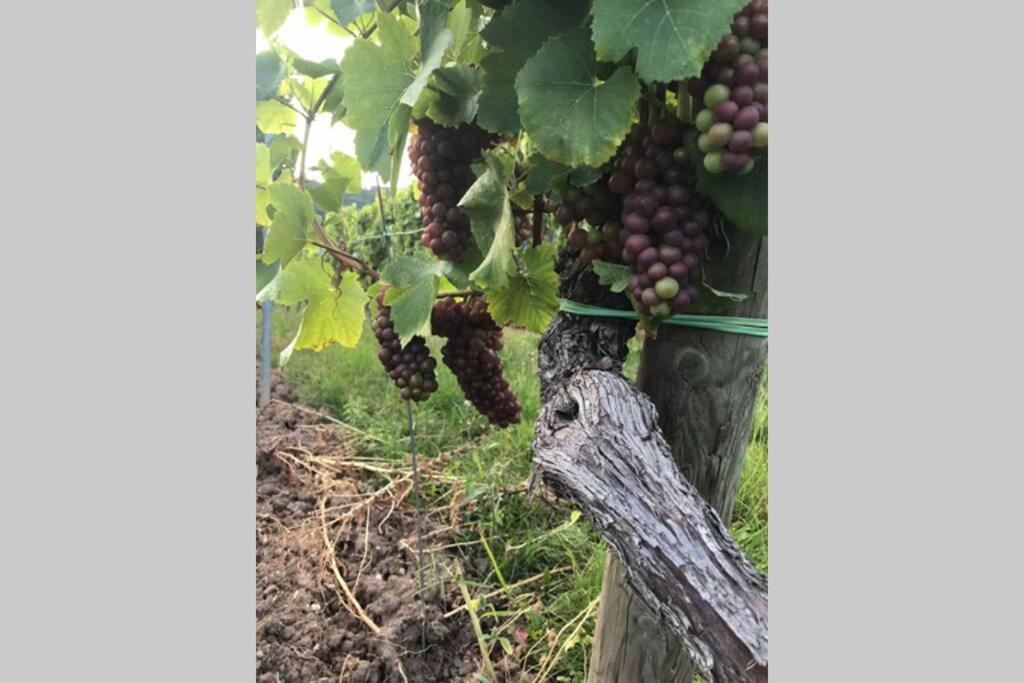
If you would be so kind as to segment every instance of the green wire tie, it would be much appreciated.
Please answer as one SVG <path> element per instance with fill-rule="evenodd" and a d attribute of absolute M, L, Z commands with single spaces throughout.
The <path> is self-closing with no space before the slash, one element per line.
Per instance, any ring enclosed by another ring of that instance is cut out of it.
<path fill-rule="evenodd" d="M 767 319 L 724 316 L 678 314 L 661 321 L 661 323 L 705 329 L 722 332 L 760 337 L 768 337 L 768 323 Z M 633 310 L 625 311 L 584 304 L 562 298 L 560 302 L 560 310 L 577 315 L 639 320 L 639 315 Z"/>

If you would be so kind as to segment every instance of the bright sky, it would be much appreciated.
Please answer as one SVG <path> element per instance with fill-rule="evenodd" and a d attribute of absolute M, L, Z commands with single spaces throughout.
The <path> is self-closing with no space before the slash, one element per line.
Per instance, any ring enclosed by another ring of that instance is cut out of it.
<path fill-rule="evenodd" d="M 340 61 L 352 39 L 346 36 L 337 36 L 328 32 L 325 21 L 315 26 L 308 24 L 301 9 L 291 13 L 276 35 L 277 39 L 304 59 L 319 61 L 330 58 Z M 320 160 L 328 158 L 332 152 L 338 151 L 355 156 L 354 132 L 341 123 L 331 126 L 331 114 L 320 114 L 313 122 L 310 132 L 307 154 L 307 177 L 320 179 L 321 175 L 315 167 Z M 412 179 L 410 162 L 404 154 L 398 183 L 400 187 L 408 185 Z M 377 177 L 375 173 L 363 173 L 362 184 L 364 188 L 374 188 Z M 256 52 L 269 49 L 269 44 L 257 28 Z M 302 121 L 293 134 L 301 140 L 304 132 Z"/>

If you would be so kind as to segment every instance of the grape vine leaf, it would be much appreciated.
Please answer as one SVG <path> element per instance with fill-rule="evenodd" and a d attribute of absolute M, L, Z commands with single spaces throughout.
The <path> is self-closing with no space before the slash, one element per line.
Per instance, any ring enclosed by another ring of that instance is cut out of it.
<path fill-rule="evenodd" d="M 270 149 L 266 145 L 260 144 L 256 144 L 256 184 L 266 186 L 270 184 L 271 180 Z"/>
<path fill-rule="evenodd" d="M 339 23 L 343 26 L 347 26 L 364 13 L 371 12 L 374 8 L 374 4 L 373 0 L 330 0 L 330 5 Z"/>
<path fill-rule="evenodd" d="M 460 0 L 452 8 L 448 16 L 446 26 L 453 32 L 454 40 L 446 59 L 462 64 L 479 64 L 485 53 L 479 32 L 473 30 L 480 17 L 480 6 L 471 5 L 470 0 Z"/>
<path fill-rule="evenodd" d="M 548 40 L 535 55 L 528 60 L 516 78 L 516 89 L 523 126 L 537 148 L 545 157 L 568 166 L 600 166 L 613 155 L 631 127 L 636 101 L 640 93 L 640 84 L 629 66 L 619 67 L 607 81 L 599 82 L 596 77 L 597 64 L 589 34 L 584 28 L 576 28 Z"/>
<path fill-rule="evenodd" d="M 316 204 L 326 211 L 336 212 L 340 210 L 345 194 L 353 185 L 358 189 L 361 178 L 361 169 L 356 159 L 340 152 L 336 152 L 331 155 L 331 162 L 321 161 L 319 165 L 323 180 L 319 186 L 308 190 Z"/>
<path fill-rule="evenodd" d="M 292 61 L 293 68 L 299 73 L 315 79 L 330 75 L 333 75 L 339 72 L 339 67 L 338 62 L 332 59 L 326 59 L 319 62 L 315 62 L 295 56 Z"/>
<path fill-rule="evenodd" d="M 556 182 L 556 178 L 568 178 L 572 169 L 552 161 L 540 154 L 535 153 L 530 158 L 530 167 L 524 185 L 526 191 L 533 195 L 543 193 Z"/>
<path fill-rule="evenodd" d="M 710 199 L 721 212 L 740 229 L 751 234 L 763 236 L 768 233 L 768 156 L 757 158 L 754 168 L 748 175 L 722 174 L 711 174 L 704 167 L 702 161 L 704 155 L 697 149 L 696 144 L 691 142 L 688 147 L 691 158 L 695 159 L 695 167 L 698 192 Z"/>
<path fill-rule="evenodd" d="M 486 170 L 474 183 L 459 202 L 459 206 L 470 219 L 472 233 L 483 258 L 482 262 L 470 275 L 470 280 L 482 288 L 499 288 L 506 285 L 510 276 L 516 272 L 514 254 L 514 227 L 507 186 L 507 175 L 502 161 L 492 153 L 486 156 Z"/>
<path fill-rule="evenodd" d="M 419 27 L 421 50 L 421 55 L 425 56 L 432 53 L 436 44 L 445 28 L 449 12 L 452 8 L 453 0 L 416 0 L 419 17 Z M 453 46 L 455 37 L 453 32 L 448 30 L 448 43 L 444 49 L 446 50 Z"/>
<path fill-rule="evenodd" d="M 589 3 L 585 0 L 519 0 L 497 13 L 480 34 L 491 47 L 499 48 L 501 52 L 492 52 L 482 59 L 480 65 L 485 71 L 484 88 L 480 97 L 478 120 L 481 126 L 494 133 L 515 133 L 522 127 L 515 88 L 515 79 L 525 63 L 541 46 L 547 38 L 579 25 L 587 13 Z"/>
<path fill-rule="evenodd" d="M 259 292 L 276 277 L 280 270 L 280 261 L 276 261 L 271 264 L 265 264 L 258 256 L 256 259 L 256 290 Z"/>
<path fill-rule="evenodd" d="M 275 210 L 265 246 L 263 258 L 266 263 L 271 263 L 279 258 L 285 267 L 302 249 L 306 242 L 306 235 L 313 219 L 313 203 L 310 195 L 296 186 L 286 182 L 275 182 L 268 187 L 269 199 Z"/>
<path fill-rule="evenodd" d="M 488 309 L 496 322 L 503 324 L 510 321 L 535 332 L 543 332 L 559 310 L 558 287 L 558 276 L 554 269 L 555 249 L 554 244 L 543 244 L 522 253 L 524 269 L 510 277 L 507 286 L 487 291 Z"/>
<path fill-rule="evenodd" d="M 320 350 L 334 343 L 350 348 L 357 346 L 363 328 L 364 312 L 368 297 L 359 282 L 357 274 L 351 270 L 344 273 L 338 291 L 332 285 L 332 275 L 318 258 L 306 258 L 297 260 L 284 269 L 256 296 L 259 301 L 273 300 L 285 305 L 295 305 L 305 301 L 306 305 L 296 336 L 281 354 L 281 363 L 286 364 L 294 350 L 306 348 Z"/>
<path fill-rule="evenodd" d="M 270 162 L 272 173 L 283 163 L 290 165 L 301 150 L 301 143 L 294 136 L 288 135 L 276 135 L 270 143 Z"/>
<path fill-rule="evenodd" d="M 483 85 L 483 75 L 479 69 L 465 64 L 459 64 L 435 70 L 434 77 L 436 91 L 425 90 L 424 94 L 429 93 L 433 96 L 427 108 L 427 114 L 430 119 L 444 126 L 453 127 L 472 121 L 478 110 L 478 101 Z"/>
<path fill-rule="evenodd" d="M 274 51 L 268 50 L 256 54 L 256 100 L 266 100 L 275 94 L 286 71 L 285 65 Z"/>
<path fill-rule="evenodd" d="M 343 77 L 339 75 L 332 88 L 328 91 L 324 101 L 322 111 L 331 113 L 331 124 L 333 125 L 344 117 L 348 110 L 343 106 L 344 86 Z"/>
<path fill-rule="evenodd" d="M 296 124 L 296 112 L 280 102 L 271 100 L 269 101 L 261 101 L 256 103 L 256 118 L 257 126 L 264 134 L 288 134 L 295 130 Z"/>
<path fill-rule="evenodd" d="M 394 325 L 394 329 L 403 346 L 415 335 L 426 336 L 430 330 L 429 326 L 431 310 L 438 289 L 441 272 L 441 264 L 435 260 L 427 260 L 417 256 L 399 255 L 387 266 L 382 274 L 382 280 L 392 285 L 385 294 L 384 303 L 391 307 L 391 319 Z"/>
<path fill-rule="evenodd" d="M 270 203 L 268 191 L 264 188 L 256 188 L 256 224 L 260 226 L 268 226 L 271 222 L 267 209 Z"/>
<path fill-rule="evenodd" d="M 292 0 L 257 0 L 256 9 L 257 22 L 259 27 L 265 36 L 269 37 L 278 30 L 285 21 L 293 6 Z"/>
<path fill-rule="evenodd" d="M 593 272 L 598 276 L 600 284 L 608 286 L 611 291 L 616 293 L 624 291 L 627 287 L 631 273 L 631 269 L 628 265 L 611 263 L 595 259 L 592 263 Z"/>
<path fill-rule="evenodd" d="M 423 55 L 421 66 L 417 73 L 412 63 L 417 53 L 416 41 L 409 26 L 401 20 L 383 12 L 378 12 L 379 45 L 365 39 L 357 40 L 347 49 L 341 65 L 346 81 L 342 103 L 347 110 L 347 125 L 356 131 L 356 152 L 363 169 L 376 172 L 385 177 L 389 177 L 391 149 L 388 144 L 393 134 L 389 129 L 392 122 L 401 119 L 400 109 L 404 104 L 409 108 L 415 104 L 432 71 L 439 66 L 445 49 L 452 39 L 451 31 L 444 29 L 431 45 L 432 52 Z M 394 149 L 394 156 L 402 155 L 403 150 Z"/>
<path fill-rule="evenodd" d="M 483 257 L 475 242 L 471 241 L 461 253 L 459 262 L 442 261 L 442 272 L 453 285 L 461 289 L 467 289 L 470 285 L 470 276 L 481 264 Z"/>
<path fill-rule="evenodd" d="M 646 82 L 665 82 L 697 76 L 713 50 L 728 31 L 734 16 L 749 0 L 616 0 L 594 0 L 592 28 L 597 57 L 600 61 L 617 62 L 633 49 L 637 50 L 636 73 Z"/>

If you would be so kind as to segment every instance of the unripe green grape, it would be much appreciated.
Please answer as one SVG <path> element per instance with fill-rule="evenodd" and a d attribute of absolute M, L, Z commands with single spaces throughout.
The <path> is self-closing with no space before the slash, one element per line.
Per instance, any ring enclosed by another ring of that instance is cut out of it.
<path fill-rule="evenodd" d="M 739 175 L 746 175 L 750 173 L 753 169 L 755 165 L 755 160 L 752 158 L 747 161 L 745 166 L 740 170 L 736 172 Z"/>
<path fill-rule="evenodd" d="M 589 245 L 597 245 L 603 242 L 604 238 L 603 234 L 597 230 L 592 230 L 587 233 L 587 241 Z"/>
<path fill-rule="evenodd" d="M 730 90 L 728 86 L 719 83 L 711 86 L 706 92 L 704 98 L 705 106 L 709 109 L 713 109 L 719 103 L 729 98 L 730 94 Z"/>
<path fill-rule="evenodd" d="M 762 48 L 762 46 L 760 42 L 753 38 L 748 36 L 743 38 L 740 44 L 742 52 L 751 55 L 757 55 Z"/>
<path fill-rule="evenodd" d="M 664 301 L 650 308 L 651 316 L 655 318 L 664 319 L 671 316 L 671 309 L 668 303 Z"/>
<path fill-rule="evenodd" d="M 655 289 L 660 298 L 666 300 L 672 299 L 679 292 L 679 284 L 676 279 L 669 277 L 663 277 L 656 282 Z"/>
<path fill-rule="evenodd" d="M 680 164 L 685 164 L 688 159 L 688 153 L 685 147 L 679 147 L 673 150 L 673 159 L 675 163 Z"/>
<path fill-rule="evenodd" d="M 700 151 L 706 153 L 712 152 L 718 147 L 712 143 L 711 139 L 707 133 L 703 133 L 698 138 L 697 144 Z"/>
<path fill-rule="evenodd" d="M 765 147 L 768 143 L 768 122 L 758 122 L 752 130 L 753 141 L 752 143 L 754 147 Z"/>
<path fill-rule="evenodd" d="M 721 173 L 723 169 L 722 164 L 722 158 L 723 154 L 720 150 L 706 154 L 704 158 L 704 166 L 707 171 L 714 174 Z"/>
<path fill-rule="evenodd" d="M 714 122 L 713 112 L 709 109 L 702 109 L 697 115 L 695 121 L 696 128 L 702 133 L 706 133 Z"/>

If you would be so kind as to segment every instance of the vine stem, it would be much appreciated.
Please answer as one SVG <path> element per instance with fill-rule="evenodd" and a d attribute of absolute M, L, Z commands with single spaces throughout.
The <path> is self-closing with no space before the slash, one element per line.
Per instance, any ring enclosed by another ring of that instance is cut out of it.
<path fill-rule="evenodd" d="M 417 456 L 415 444 L 413 411 L 411 399 L 406 399 L 408 422 L 409 448 L 411 456 L 415 513 L 415 520 L 417 555 L 417 571 L 419 588 L 421 595 L 424 591 L 423 562 L 422 519 L 423 510 L 418 471 Z"/>

